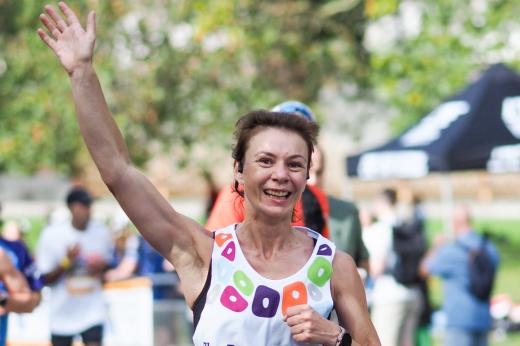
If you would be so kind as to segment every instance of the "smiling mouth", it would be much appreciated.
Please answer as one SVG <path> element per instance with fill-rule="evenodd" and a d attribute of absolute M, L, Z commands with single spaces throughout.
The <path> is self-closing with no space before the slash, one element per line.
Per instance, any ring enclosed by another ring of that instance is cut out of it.
<path fill-rule="evenodd" d="M 279 191 L 267 189 L 263 191 L 265 192 L 264 193 L 269 196 L 272 197 L 280 199 L 287 199 L 291 194 L 290 192 L 286 191 Z"/>

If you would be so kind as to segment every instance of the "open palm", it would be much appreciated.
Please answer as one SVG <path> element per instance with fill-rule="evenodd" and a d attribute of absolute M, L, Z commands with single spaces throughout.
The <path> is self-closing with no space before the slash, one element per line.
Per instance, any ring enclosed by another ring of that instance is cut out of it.
<path fill-rule="evenodd" d="M 49 34 L 42 29 L 38 29 L 38 33 L 40 37 L 54 52 L 67 72 L 71 74 L 79 67 L 86 63 L 90 63 L 92 59 L 95 41 L 95 16 L 94 12 L 90 12 L 88 16 L 86 30 L 81 25 L 77 17 L 71 9 L 64 3 L 60 1 L 59 6 L 65 17 L 65 21 L 51 6 L 45 6 L 45 10 L 46 14 L 41 14 L 40 19 L 49 32 Z"/>

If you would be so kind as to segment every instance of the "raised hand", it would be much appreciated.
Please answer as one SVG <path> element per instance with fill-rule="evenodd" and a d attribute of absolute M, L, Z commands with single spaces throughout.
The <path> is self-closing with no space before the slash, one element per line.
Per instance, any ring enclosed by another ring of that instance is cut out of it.
<path fill-rule="evenodd" d="M 55 53 L 64 69 L 71 75 L 79 68 L 86 64 L 91 64 L 95 42 L 95 12 L 91 11 L 88 15 L 87 20 L 86 31 L 81 25 L 76 15 L 64 2 L 60 2 L 59 7 L 65 18 L 65 21 L 52 6 L 48 5 L 44 8 L 46 13 L 39 16 L 40 20 L 47 29 L 49 33 L 39 27 L 38 32 L 40 37 L 47 45 Z"/>

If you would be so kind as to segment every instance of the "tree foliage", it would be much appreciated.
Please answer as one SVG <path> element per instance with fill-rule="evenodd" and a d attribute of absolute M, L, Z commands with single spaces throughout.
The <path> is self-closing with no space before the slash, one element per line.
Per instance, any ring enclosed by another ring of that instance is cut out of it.
<path fill-rule="evenodd" d="M 293 98 L 312 103 L 316 98 L 321 85 L 329 80 L 348 78 L 364 79 L 367 68 L 360 68 L 367 60 L 362 47 L 363 6 L 361 2 L 317 1 L 187 1 L 181 0 L 93 1 L 71 1 L 71 5 L 85 18 L 88 7 L 98 11 L 98 33 L 95 63 L 115 118 L 122 128 L 134 159 L 143 164 L 156 149 L 184 148 L 178 152 L 181 164 L 189 158 L 190 149 L 197 141 L 209 146 L 228 146 L 235 119 L 250 108 L 268 108 L 284 99 Z M 75 124 L 68 82 L 55 60 L 36 35 L 37 19 L 44 1 L 0 1 L 2 17 L 0 30 L 1 58 L 6 67 L 0 82 L 0 114 L 2 118 L 0 171 L 33 172 L 46 166 L 68 173 L 75 173 L 79 169 L 84 150 Z"/>
<path fill-rule="evenodd" d="M 370 23 L 386 22 L 387 35 L 392 37 L 388 48 L 379 49 L 375 47 L 371 50 L 370 73 L 371 85 L 380 97 L 381 101 L 396 109 L 399 115 L 393 122 L 395 132 L 400 131 L 414 123 L 445 99 L 451 96 L 462 88 L 492 63 L 504 62 L 513 67 L 520 68 L 520 25 L 517 18 L 520 13 L 520 3 L 506 0 L 475 0 L 453 1 L 448 0 L 430 1 L 402 1 L 398 7 L 397 1 L 371 0 Z M 406 28 L 414 18 L 420 21 L 416 31 Z M 405 15 L 406 4 L 416 18 Z M 388 6 L 393 2 L 396 6 Z"/>
<path fill-rule="evenodd" d="M 467 82 L 469 75 L 491 61 L 506 58 L 518 25 L 519 4 L 504 0 L 430 1 L 426 2 L 387 0 L 268 0 L 264 1 L 178 0 L 76 0 L 69 3 L 83 19 L 90 8 L 97 11 L 97 41 L 95 63 L 111 109 L 125 136 L 134 160 L 142 165 L 157 151 L 175 152 L 180 166 L 194 160 L 201 166 L 211 166 L 211 157 L 192 156 L 198 142 L 210 148 L 229 147 L 235 119 L 252 108 L 268 108 L 285 99 L 297 99 L 314 105 L 322 87 L 352 82 L 379 102 L 399 111 L 394 126 L 398 130 L 410 124 Z M 37 37 L 38 16 L 46 2 L 39 0 L 0 1 L 0 172 L 31 173 L 48 167 L 71 175 L 79 172 L 86 154 L 75 122 L 69 84 L 65 75 L 52 55 Z M 409 20 L 402 15 L 409 6 L 419 8 L 420 24 L 412 35 L 406 30 Z M 385 48 L 366 43 L 371 29 L 379 25 L 388 44 Z M 509 61 L 518 64 L 518 58 L 509 56 Z"/>

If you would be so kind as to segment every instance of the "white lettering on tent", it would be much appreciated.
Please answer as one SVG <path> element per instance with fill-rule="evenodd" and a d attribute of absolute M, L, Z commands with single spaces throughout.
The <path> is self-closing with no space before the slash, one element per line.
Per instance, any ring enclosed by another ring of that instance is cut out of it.
<path fill-rule="evenodd" d="M 426 152 L 418 150 L 407 150 L 403 151 L 389 151 L 366 153 L 361 156 L 358 166 L 358 176 L 362 179 L 376 179 L 396 177 L 397 178 L 416 178 L 424 176 L 428 174 L 428 156 Z"/>
<path fill-rule="evenodd" d="M 515 144 L 513 145 L 508 145 L 496 147 L 491 151 L 490 158 L 487 163 L 487 167 L 488 171 L 495 173 L 514 172 L 520 172 L 520 144 Z"/>
<path fill-rule="evenodd" d="M 507 97 L 503 99 L 502 106 L 502 112 L 501 116 L 504 123 L 509 130 L 516 138 L 520 138 L 520 96 L 514 96 L 512 97 Z"/>
<path fill-rule="evenodd" d="M 425 117 L 415 126 L 409 130 L 401 137 L 400 141 L 403 146 L 407 147 L 428 145 L 439 138 L 441 131 L 449 126 L 453 122 L 461 116 L 467 114 L 470 110 L 470 106 L 468 102 L 464 101 L 450 101 L 442 104 L 435 109 Z"/>

